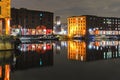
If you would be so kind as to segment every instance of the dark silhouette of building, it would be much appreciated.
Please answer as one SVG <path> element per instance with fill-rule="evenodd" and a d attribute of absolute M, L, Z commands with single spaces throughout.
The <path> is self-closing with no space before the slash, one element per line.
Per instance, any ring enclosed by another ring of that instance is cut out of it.
<path fill-rule="evenodd" d="M 53 13 L 51 12 L 44 11 L 30 10 L 23 8 L 18 9 L 14 8 L 11 8 L 11 27 L 16 26 L 21 26 L 25 28 L 29 28 L 33 29 L 37 27 L 38 26 L 44 26 L 48 29 L 53 29 Z"/>

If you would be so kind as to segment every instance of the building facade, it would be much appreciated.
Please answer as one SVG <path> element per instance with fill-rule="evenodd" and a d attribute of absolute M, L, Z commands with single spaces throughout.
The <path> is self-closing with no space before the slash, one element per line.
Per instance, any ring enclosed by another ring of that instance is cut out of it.
<path fill-rule="evenodd" d="M 60 16 L 56 16 L 55 19 L 56 25 L 61 25 L 61 20 Z"/>
<path fill-rule="evenodd" d="M 19 28 L 20 27 L 28 29 L 37 29 L 35 28 L 39 29 L 37 28 L 43 28 L 43 26 L 46 30 L 47 29 L 53 30 L 53 13 L 51 12 L 42 11 L 30 10 L 23 8 L 18 9 L 14 8 L 11 8 L 11 19 L 12 17 L 11 22 L 11 26 L 12 28 L 17 27 Z"/>
<path fill-rule="evenodd" d="M 114 17 L 101 17 L 89 15 L 84 15 L 82 16 L 75 16 L 69 17 L 67 18 L 68 22 L 68 36 L 72 36 L 71 37 L 76 36 L 80 36 L 95 35 L 118 35 L 120 34 L 119 29 L 120 31 L 120 18 Z"/>
<path fill-rule="evenodd" d="M 0 0 L 0 35 L 4 34 L 9 35 L 10 33 L 10 24 L 11 12 L 10 7 L 11 9 L 11 4 L 10 6 L 11 0 Z"/>

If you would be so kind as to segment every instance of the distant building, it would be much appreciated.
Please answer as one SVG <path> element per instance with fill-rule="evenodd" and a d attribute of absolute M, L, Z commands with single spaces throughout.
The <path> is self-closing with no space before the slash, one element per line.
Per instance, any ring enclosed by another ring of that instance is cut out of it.
<path fill-rule="evenodd" d="M 67 35 L 67 23 L 62 23 L 61 21 L 61 17 L 60 16 L 56 16 L 55 19 L 55 23 L 53 28 L 54 32 L 54 34 Z"/>
<path fill-rule="evenodd" d="M 67 24 L 66 23 L 62 23 L 59 25 L 54 25 L 53 31 L 54 29 L 54 34 L 67 35 Z"/>
<path fill-rule="evenodd" d="M 96 35 L 119 35 L 120 33 L 120 18 L 112 17 L 101 17 L 89 15 L 85 15 L 81 16 L 75 16 L 69 17 L 67 18 L 68 24 L 68 36 L 72 37 L 77 36 L 81 37 L 80 36 Z"/>
<path fill-rule="evenodd" d="M 56 16 L 55 19 L 56 25 L 60 25 L 61 23 L 61 21 L 60 16 Z"/>
<path fill-rule="evenodd" d="M 32 34 L 36 34 L 40 33 L 40 34 L 44 32 L 45 35 L 47 32 L 48 30 L 48 32 L 52 32 L 53 30 L 53 13 L 51 12 L 42 11 L 30 10 L 23 8 L 18 9 L 14 8 L 11 8 L 11 27 L 13 28 L 17 28 L 15 27 L 19 28 L 21 27 L 27 29 L 35 29 L 31 31 L 33 32 L 30 31 L 32 30 L 24 30 L 23 35 L 26 34 L 25 31 L 29 32 L 30 35 L 30 33 Z"/>
<path fill-rule="evenodd" d="M 11 22 L 11 26 L 16 25 L 21 25 L 22 27 L 29 28 L 34 28 L 38 26 L 44 25 L 45 26 L 49 29 L 52 29 L 53 27 L 53 13 L 52 12 L 40 11 L 34 10 L 30 10 L 23 8 L 18 9 L 14 8 L 11 8 L 11 19 L 12 17 Z"/>

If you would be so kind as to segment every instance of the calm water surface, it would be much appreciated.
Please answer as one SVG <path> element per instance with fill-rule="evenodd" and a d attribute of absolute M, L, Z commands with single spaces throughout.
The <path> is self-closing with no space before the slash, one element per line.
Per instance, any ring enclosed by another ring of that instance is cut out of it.
<path fill-rule="evenodd" d="M 0 54 L 0 65 L 1 63 L 0 70 L 0 76 L 2 80 L 9 78 L 11 80 L 77 80 L 75 79 L 82 80 L 89 80 L 87 79 L 94 80 L 119 80 L 120 78 L 120 41 L 114 40 L 115 41 L 109 40 L 91 41 L 79 41 L 75 40 L 73 41 L 47 41 L 36 43 L 24 43 L 19 46 L 18 45 L 18 50 L 12 51 L 1 51 Z"/>

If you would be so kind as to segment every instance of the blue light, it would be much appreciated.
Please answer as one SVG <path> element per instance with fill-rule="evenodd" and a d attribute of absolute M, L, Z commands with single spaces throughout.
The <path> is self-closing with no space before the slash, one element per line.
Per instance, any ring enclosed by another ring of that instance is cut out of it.
<path fill-rule="evenodd" d="M 89 44 L 88 49 L 92 49 L 92 45 L 90 45 Z"/>
<path fill-rule="evenodd" d="M 89 31 L 90 32 L 93 30 L 90 28 Z"/>
<path fill-rule="evenodd" d="M 40 58 L 40 67 L 43 63 L 41 59 Z"/>
<path fill-rule="evenodd" d="M 42 12 L 41 14 L 40 12 L 40 16 L 43 16 Z"/>

